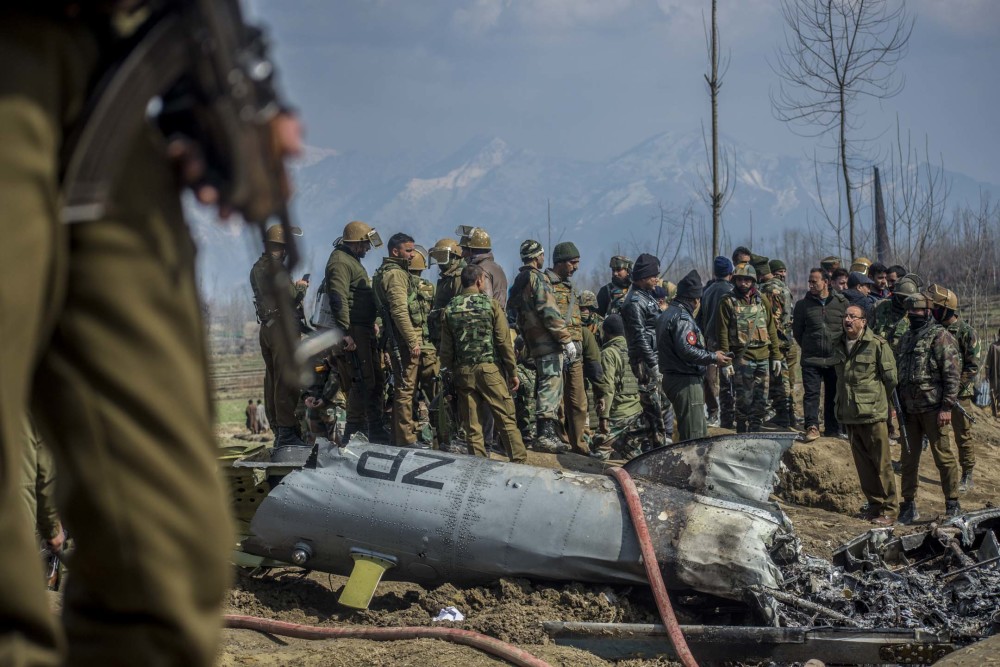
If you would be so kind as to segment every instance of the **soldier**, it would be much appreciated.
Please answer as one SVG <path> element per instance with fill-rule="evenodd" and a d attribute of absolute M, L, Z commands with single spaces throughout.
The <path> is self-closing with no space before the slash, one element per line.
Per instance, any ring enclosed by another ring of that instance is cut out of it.
<path fill-rule="evenodd" d="M 431 314 L 435 298 L 435 285 L 421 276 L 422 272 L 428 267 L 428 252 L 423 246 L 414 245 L 414 254 L 410 262 L 409 271 L 415 284 L 415 290 L 409 305 L 411 320 L 421 333 L 421 352 L 417 372 L 416 389 L 414 397 L 414 408 L 418 417 L 418 422 L 426 422 L 429 418 L 429 405 L 437 393 L 437 387 L 440 368 L 436 346 L 431 337 L 430 330 Z M 430 433 L 420 433 L 420 439 L 425 442 L 430 442 Z"/>
<path fill-rule="evenodd" d="M 290 446 L 297 447 L 307 446 L 300 436 L 295 412 L 300 390 L 298 379 L 289 375 L 295 366 L 288 357 L 292 351 L 279 344 L 276 339 L 280 329 L 278 304 L 270 301 L 269 291 L 262 289 L 265 280 L 271 280 L 275 271 L 271 264 L 283 265 L 286 253 L 284 231 L 280 225 L 275 225 L 267 229 L 265 251 L 252 267 L 250 274 L 250 281 L 259 328 L 259 343 L 265 366 L 264 389 L 264 403 L 268 421 L 275 432 L 274 447 Z M 287 284 L 287 295 L 298 307 L 305 295 L 309 284 L 302 279 L 293 284 L 289 278 Z M 301 235 L 301 229 L 292 228 L 294 235 Z"/>
<path fill-rule="evenodd" d="M 836 357 L 836 343 L 844 335 L 843 320 L 848 305 L 845 296 L 831 290 L 829 274 L 823 268 L 813 268 L 809 273 L 807 294 L 794 305 L 792 321 L 794 338 L 800 348 L 803 389 L 803 401 L 805 433 L 800 439 L 804 442 L 812 442 L 819 438 L 819 408 L 821 389 L 824 394 L 824 436 L 839 437 L 840 428 L 836 418 L 836 374 L 833 367 Z"/>
<path fill-rule="evenodd" d="M 718 350 L 717 322 L 718 306 L 724 296 L 732 291 L 731 279 L 734 268 L 732 261 L 725 256 L 717 256 L 714 261 L 713 270 L 714 277 L 704 289 L 701 307 L 696 320 L 705 337 L 706 347 L 713 352 Z M 720 389 L 720 383 L 718 367 L 710 366 L 707 371 L 704 393 L 708 410 L 708 426 L 733 429 L 735 421 L 734 412 L 733 389 L 730 379 L 725 381 L 726 386 Z"/>
<path fill-rule="evenodd" d="M 611 281 L 600 288 L 597 295 L 597 312 L 604 317 L 610 314 L 619 313 L 625 296 L 631 284 L 631 276 L 632 262 L 628 257 L 617 255 L 610 259 Z"/>
<path fill-rule="evenodd" d="M 593 440 L 594 448 L 593 457 L 605 461 L 611 458 L 613 451 L 617 448 L 628 459 L 640 454 L 650 430 L 643 417 L 643 410 L 639 396 L 639 383 L 630 367 L 627 344 L 624 335 L 624 324 L 620 314 L 611 314 L 605 318 L 602 325 L 605 342 L 601 350 L 602 380 L 595 384 L 599 429 Z"/>
<path fill-rule="evenodd" d="M 902 336 L 909 328 L 907 317 L 907 299 L 919 292 L 921 284 L 920 278 L 914 274 L 909 274 L 900 278 L 896 283 L 895 290 L 890 298 L 878 303 L 873 313 L 873 327 L 876 334 L 885 339 L 896 353 L 898 343 Z"/>
<path fill-rule="evenodd" d="M 857 272 L 867 275 L 872 263 L 867 257 L 858 257 L 853 260 L 849 270 L 852 273 Z"/>
<path fill-rule="evenodd" d="M 463 291 L 446 306 L 442 330 L 441 359 L 443 366 L 450 370 L 458 399 L 460 417 L 467 434 L 470 454 L 488 457 L 477 411 L 480 405 L 488 406 L 499 428 L 497 432 L 511 462 L 524 463 L 527 459 L 526 449 L 516 426 L 514 405 L 510 392 L 516 392 L 519 386 L 515 355 L 506 318 L 498 303 L 486 293 L 486 273 L 482 266 L 473 264 L 464 268 L 461 275 Z"/>
<path fill-rule="evenodd" d="M 460 226 L 455 232 L 461 236 L 459 244 L 463 252 L 463 259 L 469 264 L 478 264 L 486 271 L 487 293 L 497 300 L 502 309 L 506 310 L 508 295 L 508 283 L 506 275 L 502 267 L 494 261 L 494 256 L 491 249 L 491 242 L 490 237 L 484 229 L 476 227 Z"/>
<path fill-rule="evenodd" d="M 779 376 L 770 378 L 768 392 L 768 398 L 775 413 L 769 423 L 782 428 L 790 428 L 793 424 L 792 396 L 789 375 L 789 368 L 787 356 L 793 336 L 791 325 L 791 313 L 793 305 L 790 292 L 785 284 L 772 273 L 769 258 L 758 256 L 754 266 L 759 282 L 758 290 L 769 302 L 779 344 L 779 353 L 781 357 L 781 371 Z"/>
<path fill-rule="evenodd" d="M 744 265 L 736 268 L 733 277 L 734 291 L 723 299 L 719 306 L 718 329 L 720 350 L 733 360 L 722 368 L 722 374 L 735 377 L 736 395 L 736 433 L 757 432 L 761 430 L 766 407 L 765 384 L 768 374 L 778 378 L 781 370 L 780 352 L 771 306 L 766 297 L 762 297 L 756 288 L 756 273 L 751 265 Z"/>
<path fill-rule="evenodd" d="M 563 354 L 571 364 L 578 357 L 565 318 L 557 305 L 554 291 L 546 273 L 541 270 L 544 265 L 544 250 L 540 243 L 529 239 L 520 244 L 520 256 L 524 263 L 510 288 L 510 310 L 525 341 L 528 353 L 534 360 L 536 376 L 536 429 L 535 448 L 545 452 L 562 453 L 570 448 L 558 438 L 559 407 L 563 396 Z"/>
<path fill-rule="evenodd" d="M 708 435 L 704 406 L 703 377 L 709 365 L 720 367 L 729 365 L 729 360 L 722 351 L 711 352 L 707 349 L 702 333 L 694 318 L 700 307 L 703 290 L 699 274 L 693 270 L 678 283 L 676 295 L 663 316 L 658 319 L 656 326 L 659 370 L 663 377 L 663 388 L 674 409 L 677 419 L 678 441 L 704 437 Z"/>
<path fill-rule="evenodd" d="M 592 291 L 586 290 L 580 293 L 578 301 L 581 314 L 581 319 L 583 326 L 589 330 L 594 336 L 599 346 L 603 344 L 603 335 L 602 326 L 604 318 L 598 310 L 598 301 L 596 296 Z"/>
<path fill-rule="evenodd" d="M 779 283 L 774 287 L 780 287 L 783 304 L 783 316 L 776 321 L 776 328 L 780 342 L 779 347 L 785 361 L 782 370 L 782 378 L 783 391 L 787 399 L 786 413 L 788 420 L 787 427 L 796 428 L 798 424 L 798 419 L 795 413 L 794 391 L 799 362 L 799 349 L 793 336 L 792 314 L 795 302 L 787 282 L 787 267 L 781 259 L 772 259 L 769 264 L 772 274 Z M 775 425 L 786 426 L 779 422 Z"/>
<path fill-rule="evenodd" d="M 821 260 L 820 267 L 829 274 L 831 274 L 842 266 L 843 262 L 841 258 L 836 256 L 829 256 Z"/>
<path fill-rule="evenodd" d="M 987 352 L 985 366 L 985 378 L 989 385 L 989 395 L 992 417 L 997 418 L 1000 413 L 1000 331 L 997 335 Z"/>
<path fill-rule="evenodd" d="M 839 354 L 836 369 L 838 381 L 836 399 L 838 422 L 847 426 L 853 456 L 862 491 L 867 499 L 867 509 L 862 517 L 879 526 L 893 525 L 898 505 L 898 499 L 891 461 L 890 444 L 886 422 L 890 397 L 896 386 L 896 363 L 890 348 L 885 340 L 877 336 L 867 326 L 866 311 L 860 305 L 852 304 L 845 309 L 844 324 L 845 336 L 837 344 Z"/>
<path fill-rule="evenodd" d="M 907 300 L 909 329 L 899 342 L 897 358 L 899 398 L 904 412 L 905 440 L 902 456 L 902 501 L 898 522 L 905 524 L 913 523 L 920 518 L 915 502 L 918 489 L 919 462 L 922 450 L 922 440 L 926 436 L 939 473 L 946 503 L 945 514 L 949 517 L 957 516 L 961 511 L 958 499 L 958 468 L 951 446 L 951 422 L 961 383 L 962 360 L 958 345 L 952 335 L 931 316 L 932 302 L 925 294 L 916 294 Z"/>
<path fill-rule="evenodd" d="M 448 238 L 439 239 L 430 252 L 430 264 L 437 264 L 439 268 L 439 277 L 436 286 L 433 307 L 429 322 L 429 329 L 432 342 L 436 344 L 440 343 L 440 323 L 444 307 L 456 296 L 461 292 L 461 272 L 467 264 L 462 258 L 462 249 L 456 240 Z"/>
<path fill-rule="evenodd" d="M 664 421 L 661 378 L 656 350 L 655 323 L 661 312 L 653 293 L 659 279 L 659 261 L 655 256 L 644 253 L 637 258 L 632 271 L 632 284 L 623 302 L 621 313 L 625 327 L 630 366 L 639 382 L 640 397 L 646 421 L 653 429 L 653 446 L 666 444 L 668 433 L 672 434 L 672 423 L 668 424 Z"/>
<path fill-rule="evenodd" d="M 373 276 L 372 285 L 376 302 L 383 322 L 394 382 L 392 396 L 392 444 L 399 446 L 412 446 L 416 441 L 416 431 L 413 419 L 413 400 L 422 350 L 422 333 L 411 312 L 410 305 L 416 294 L 416 286 L 408 272 L 409 263 L 415 252 L 413 238 L 403 232 L 392 235 L 387 244 L 388 254 Z"/>
<path fill-rule="evenodd" d="M 518 429 L 524 441 L 529 442 L 535 439 L 536 410 L 536 373 L 533 359 L 528 353 L 523 336 L 519 335 L 515 338 L 515 353 L 517 360 L 517 373 L 520 383 L 519 389 L 514 395 L 514 399 Z"/>
<path fill-rule="evenodd" d="M 22 420 L 23 439 L 21 452 L 22 466 L 21 490 L 27 519 L 34 528 L 38 537 L 45 541 L 48 548 L 54 554 L 60 554 L 65 541 L 65 536 L 56 505 L 55 472 L 52 454 L 42 441 L 32 420 L 26 414 Z"/>
<path fill-rule="evenodd" d="M 580 261 L 580 253 L 573 242 L 563 242 L 556 245 L 553 253 L 552 267 L 545 272 L 554 292 L 557 306 L 567 326 L 571 340 L 576 349 L 575 358 L 564 365 L 563 404 L 567 436 L 573 450 L 584 455 L 589 454 L 589 450 L 584 441 L 587 417 L 587 396 L 584 384 L 583 361 L 583 327 L 576 293 L 571 281 L 572 277 L 578 269 Z"/>
<path fill-rule="evenodd" d="M 961 380 L 957 400 L 952 412 L 952 422 L 962 474 L 959 484 L 959 492 L 965 492 L 973 488 L 972 474 L 975 463 L 975 454 L 971 431 L 971 421 L 968 415 L 971 409 L 975 392 L 975 382 L 980 368 L 982 357 L 982 346 L 975 329 L 964 320 L 957 316 L 958 300 L 956 293 L 935 284 L 928 287 L 927 294 L 933 302 L 933 316 L 956 339 L 961 357 Z"/>
<path fill-rule="evenodd" d="M 355 432 L 364 431 L 372 442 L 388 442 L 388 434 L 383 424 L 382 405 L 382 371 L 379 363 L 375 330 L 376 308 L 374 296 L 368 274 L 361 261 L 372 247 L 379 247 L 383 244 L 377 231 L 364 222 L 352 221 L 347 224 L 326 265 L 325 280 L 330 304 L 337 324 L 345 333 L 341 354 L 338 358 L 342 385 L 348 397 L 344 440 L 345 444 Z"/>

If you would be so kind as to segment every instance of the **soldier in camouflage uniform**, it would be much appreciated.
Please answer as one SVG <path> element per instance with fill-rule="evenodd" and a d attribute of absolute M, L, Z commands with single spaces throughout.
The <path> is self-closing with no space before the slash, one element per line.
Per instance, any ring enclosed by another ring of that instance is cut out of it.
<path fill-rule="evenodd" d="M 766 296 L 762 296 L 756 288 L 756 273 L 751 265 L 745 264 L 736 268 L 732 279 L 734 290 L 723 298 L 719 306 L 718 325 L 719 348 L 722 353 L 733 355 L 733 364 L 722 368 L 722 374 L 735 378 L 736 404 L 736 433 L 761 431 L 766 405 L 765 385 L 768 375 L 779 377 L 781 369 L 780 353 L 771 304 Z"/>
<path fill-rule="evenodd" d="M 873 310 L 871 327 L 876 334 L 888 342 L 894 353 L 898 356 L 898 344 L 903 335 L 909 328 L 907 317 L 906 302 L 909 297 L 917 294 L 920 288 L 920 278 L 914 274 L 907 274 L 897 280 L 895 290 L 890 298 L 880 301 Z M 892 418 L 894 410 L 890 405 L 888 424 L 889 436 L 894 439 L 897 434 L 896 424 L 902 418 L 897 414 L 895 424 Z"/>
<path fill-rule="evenodd" d="M 563 402 L 566 432 L 571 446 L 576 453 L 587 455 L 590 448 L 584 443 L 587 424 L 587 395 L 584 380 L 583 335 L 583 327 L 577 294 L 570 279 L 579 267 L 580 253 L 573 242 L 563 242 L 556 245 L 553 254 L 553 266 L 546 271 L 546 275 L 552 285 L 558 309 L 562 314 L 577 354 L 575 359 L 564 365 Z"/>
<path fill-rule="evenodd" d="M 958 299 L 956 293 L 933 283 L 926 292 L 933 302 L 933 316 L 955 339 L 959 348 L 962 362 L 961 379 L 957 401 L 952 412 L 952 422 L 962 475 L 959 485 L 959 492 L 966 492 L 973 487 L 972 475 L 975 464 L 975 454 L 971 431 L 971 423 L 968 414 L 971 409 L 975 392 L 975 381 L 980 369 L 982 357 L 982 347 L 981 342 L 974 328 L 957 315 Z"/>
<path fill-rule="evenodd" d="M 603 335 L 602 326 L 604 318 L 597 310 L 597 297 L 592 291 L 586 290 L 580 293 L 578 299 L 582 322 L 584 329 L 584 354 L 585 386 L 588 398 L 588 417 L 587 432 L 589 438 L 593 427 L 597 425 L 599 419 L 596 408 L 596 398 L 593 392 L 593 376 L 595 371 L 600 369 L 600 348 L 603 343 Z"/>
<path fill-rule="evenodd" d="M 926 436 L 939 473 L 948 516 L 956 516 L 961 512 L 958 500 L 959 475 L 956 460 L 951 448 L 952 411 L 958 399 L 962 366 L 961 352 L 953 336 L 932 317 L 932 302 L 925 294 L 916 294 L 907 301 L 909 328 L 897 345 L 898 392 L 903 411 L 906 441 L 902 456 L 902 501 L 898 522 L 906 524 L 915 522 L 919 517 L 915 502 L 918 486 L 919 463 L 922 449 L 922 439 Z"/>
<path fill-rule="evenodd" d="M 508 318 L 514 320 L 525 341 L 528 353 L 534 361 L 536 376 L 536 435 L 534 447 L 542 451 L 560 453 L 570 449 L 559 439 L 557 431 L 560 405 L 563 395 L 563 355 L 571 362 L 578 356 L 562 313 L 557 306 L 554 290 L 546 274 L 541 270 L 544 265 L 544 250 L 540 243 L 529 239 L 520 244 L 520 256 L 524 263 L 511 287 L 508 305 Z"/>
<path fill-rule="evenodd" d="M 464 268 L 461 275 L 463 290 L 445 308 L 440 352 L 442 364 L 450 370 L 458 397 L 460 418 L 467 435 L 470 454 L 488 458 L 478 412 L 482 405 L 490 410 L 498 427 L 498 434 L 511 462 L 524 463 L 528 457 L 516 424 L 514 406 L 510 391 L 517 391 L 519 384 L 514 351 L 506 318 L 498 302 L 486 293 L 486 271 L 480 266 L 474 264 Z"/>
<path fill-rule="evenodd" d="M 771 273 L 769 258 L 758 256 L 753 264 L 759 281 L 758 290 L 769 302 L 778 340 L 781 365 L 781 372 L 779 376 L 770 378 L 768 393 L 768 397 L 775 415 L 769 422 L 778 427 L 788 428 L 792 426 L 792 400 L 787 353 L 790 349 L 793 338 L 791 323 L 791 312 L 793 307 L 790 291 L 784 283 Z"/>
<path fill-rule="evenodd" d="M 784 359 L 781 377 L 783 394 L 788 397 L 786 410 L 787 424 L 775 422 L 777 426 L 795 427 L 798 422 L 795 412 L 794 391 L 799 359 L 799 348 L 795 342 L 793 333 L 792 316 L 794 302 L 791 291 L 787 283 L 787 267 L 781 259 L 772 259 L 768 264 L 773 277 L 774 288 L 772 296 L 772 300 L 781 298 L 781 315 L 775 319 L 779 342 L 779 348 Z M 776 295 L 780 289 L 780 298 Z"/>
<path fill-rule="evenodd" d="M 619 313 L 626 294 L 631 284 L 631 277 L 632 261 L 624 256 L 613 256 L 610 261 L 612 277 L 610 282 L 601 287 L 597 295 L 597 312 L 603 317 L 612 314 Z"/>
<path fill-rule="evenodd" d="M 439 239 L 429 252 L 430 263 L 439 265 L 439 276 L 434 295 L 433 307 L 428 317 L 428 328 L 431 341 L 437 349 L 440 343 L 443 309 L 451 300 L 461 292 L 461 272 L 467 265 L 462 256 L 462 249 L 457 240 L 450 238 Z M 436 438 L 438 445 L 448 451 L 449 443 L 457 427 L 448 416 L 457 414 L 457 405 L 450 409 L 445 404 L 454 400 L 440 391 L 435 403 L 437 407 L 431 417 L 436 429 Z"/>
<path fill-rule="evenodd" d="M 417 422 L 420 426 L 418 430 L 418 439 L 429 444 L 433 438 L 429 428 L 429 405 L 438 391 L 438 382 L 440 367 L 435 343 L 431 340 L 430 329 L 430 319 L 435 299 L 435 285 L 422 277 L 422 273 L 428 266 L 428 252 L 423 246 L 414 245 L 415 252 L 408 268 L 415 286 L 409 306 L 411 319 L 415 327 L 419 327 L 422 339 L 420 359 L 418 365 L 414 406 Z"/>
<path fill-rule="evenodd" d="M 603 337 L 602 326 L 604 318 L 598 311 L 598 303 L 596 295 L 592 291 L 587 290 L 580 292 L 578 302 L 580 310 L 582 325 L 591 331 L 599 345 L 603 345 Z"/>
<path fill-rule="evenodd" d="M 280 328 L 278 304 L 269 302 L 268 297 L 269 291 L 261 288 L 265 281 L 272 279 L 275 270 L 270 265 L 284 263 L 286 243 L 282 226 L 274 225 L 268 229 L 265 251 L 251 269 L 250 278 L 257 318 L 260 323 L 259 342 L 265 365 L 264 394 L 265 409 L 268 420 L 275 432 L 275 447 L 290 446 L 306 447 L 299 434 L 296 413 L 300 390 L 298 380 L 289 375 L 295 366 L 291 359 L 282 357 L 282 352 L 291 352 L 274 341 Z M 301 279 L 293 284 L 289 278 L 287 285 L 288 296 L 297 306 L 302 302 L 309 284 Z"/>
<path fill-rule="evenodd" d="M 515 352 L 517 360 L 517 373 L 520 383 L 518 390 L 514 395 L 514 399 L 517 425 L 524 441 L 529 442 L 535 438 L 536 376 L 534 361 L 528 353 L 523 337 L 518 335 L 515 340 Z"/>
<path fill-rule="evenodd" d="M 601 353 L 601 360 L 603 372 L 602 380 L 595 384 L 599 425 L 598 433 L 594 435 L 592 456 L 601 460 L 608 460 L 616 449 L 626 459 L 632 458 L 650 447 L 652 432 L 645 420 L 639 394 L 639 384 L 629 364 L 628 348 L 624 335 L 624 324 L 620 315 L 613 314 L 605 318 L 602 327 L 605 340 Z"/>
<path fill-rule="evenodd" d="M 422 350 L 423 332 L 418 323 L 414 321 L 410 305 L 415 300 L 416 285 L 408 271 L 409 263 L 415 253 L 413 238 L 404 233 L 396 233 L 389 240 L 387 246 L 389 254 L 372 277 L 372 286 L 379 311 L 382 318 L 386 347 L 389 354 L 393 377 L 392 408 L 392 444 L 399 446 L 413 446 L 416 441 L 416 431 L 413 416 L 413 401 Z"/>

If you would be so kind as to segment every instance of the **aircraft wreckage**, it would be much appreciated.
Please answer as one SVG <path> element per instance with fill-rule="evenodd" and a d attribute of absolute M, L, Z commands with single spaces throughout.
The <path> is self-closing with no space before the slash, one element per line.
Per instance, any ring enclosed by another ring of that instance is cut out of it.
<path fill-rule="evenodd" d="M 684 628 L 693 652 L 701 659 L 801 661 L 814 656 L 841 663 L 924 663 L 998 630 L 1000 509 L 971 513 L 912 535 L 894 538 L 892 529 L 872 530 L 841 548 L 831 562 L 802 555 L 788 519 L 770 498 L 782 454 L 791 446 L 793 434 L 761 433 L 711 437 L 660 448 L 637 457 L 623 466 L 634 479 L 661 572 L 688 616 L 705 623 Z M 436 451 L 391 447 L 356 441 L 340 448 L 322 439 L 296 461 L 271 462 L 266 451 L 234 461 L 230 473 L 242 536 L 236 561 L 243 566 L 293 565 L 350 577 L 339 599 L 343 605 L 366 608 L 381 578 L 432 586 L 446 582 L 467 586 L 507 577 L 614 584 L 647 584 L 639 546 L 619 484 L 608 476 L 522 465 Z M 554 641 L 583 648 L 605 658 L 649 657 L 673 652 L 661 625 L 551 623 L 544 626 Z"/>

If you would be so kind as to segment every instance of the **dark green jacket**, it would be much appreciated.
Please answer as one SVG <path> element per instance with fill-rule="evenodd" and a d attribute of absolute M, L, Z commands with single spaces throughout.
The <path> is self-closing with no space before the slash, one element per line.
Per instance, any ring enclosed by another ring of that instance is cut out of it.
<path fill-rule="evenodd" d="M 265 252 L 255 263 L 251 269 L 250 278 L 257 318 L 262 322 L 266 322 L 279 314 L 278 305 L 273 300 L 266 290 L 261 289 L 267 280 L 271 280 L 275 271 L 284 270 L 282 260 Z M 306 287 L 297 287 L 289 277 L 287 281 L 287 296 L 295 306 L 302 302 L 306 292 Z"/>
<path fill-rule="evenodd" d="M 857 343 L 848 353 L 846 336 L 838 343 L 836 368 L 837 376 L 836 411 L 838 421 L 843 424 L 867 424 L 885 421 L 888 413 L 889 399 L 897 383 L 896 363 L 890 346 L 884 339 L 874 334 L 870 328 L 866 327 Z"/>
<path fill-rule="evenodd" d="M 343 246 L 337 246 L 331 254 L 326 266 L 325 281 L 331 305 L 340 304 L 339 309 L 335 309 L 334 316 L 339 326 L 346 331 L 353 325 L 365 327 L 373 327 L 376 317 L 376 309 L 371 284 L 367 272 L 359 260 Z"/>

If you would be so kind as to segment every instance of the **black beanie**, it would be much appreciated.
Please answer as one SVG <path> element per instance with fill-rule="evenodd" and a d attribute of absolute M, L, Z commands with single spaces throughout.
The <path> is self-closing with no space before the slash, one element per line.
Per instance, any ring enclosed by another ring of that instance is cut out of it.
<path fill-rule="evenodd" d="M 624 325 L 622 317 L 618 314 L 611 314 L 606 317 L 603 322 L 603 330 L 606 340 L 616 336 L 624 335 Z"/>
<path fill-rule="evenodd" d="M 696 270 L 691 270 L 677 285 L 677 298 L 683 298 L 694 299 L 701 298 L 703 293 L 703 288 L 700 276 Z"/>
<path fill-rule="evenodd" d="M 632 279 L 633 281 L 654 276 L 659 274 L 659 262 L 658 258 L 650 254 L 644 253 L 639 255 L 633 266 L 632 273 Z"/>

